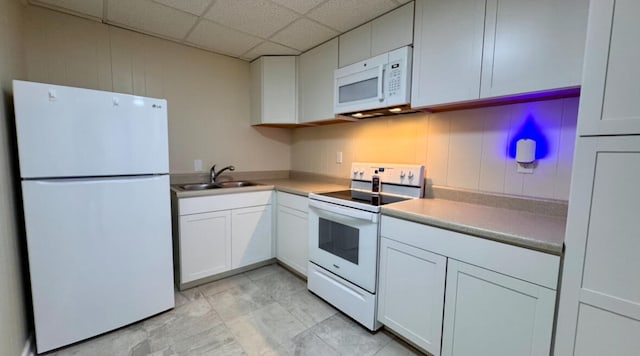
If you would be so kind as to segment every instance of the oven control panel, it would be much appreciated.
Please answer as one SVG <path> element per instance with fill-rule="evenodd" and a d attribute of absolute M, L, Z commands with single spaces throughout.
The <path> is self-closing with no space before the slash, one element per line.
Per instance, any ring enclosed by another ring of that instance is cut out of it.
<path fill-rule="evenodd" d="M 380 183 L 400 185 L 417 186 L 422 186 L 424 179 L 424 166 L 420 165 L 392 164 L 380 163 L 353 162 L 351 168 L 351 180 L 371 182 L 374 175 L 380 176 Z"/>

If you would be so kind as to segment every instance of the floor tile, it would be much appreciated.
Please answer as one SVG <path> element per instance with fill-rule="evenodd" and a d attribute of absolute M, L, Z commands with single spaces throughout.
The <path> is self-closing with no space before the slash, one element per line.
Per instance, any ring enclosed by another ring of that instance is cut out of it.
<path fill-rule="evenodd" d="M 239 317 L 226 323 L 233 333 L 238 341 L 249 355 L 259 355 L 272 352 L 276 352 L 278 346 L 290 340 L 299 334 L 306 330 L 303 324 L 285 310 L 279 304 L 274 302 L 262 308 L 245 315 Z"/>
<path fill-rule="evenodd" d="M 276 300 L 280 300 L 298 292 L 307 289 L 306 282 L 286 270 L 282 270 L 268 275 L 253 282 L 264 291 L 263 292 L 267 294 Z"/>
<path fill-rule="evenodd" d="M 174 295 L 175 297 L 175 307 L 178 307 L 188 303 L 202 297 L 202 295 L 198 288 L 192 288 L 187 290 L 181 291 L 175 291 Z"/>
<path fill-rule="evenodd" d="M 282 272 L 287 270 L 275 263 L 270 265 L 269 265 L 249 271 L 244 273 L 244 275 L 253 281 L 255 281 L 277 272 Z"/>
<path fill-rule="evenodd" d="M 202 349 L 214 349 L 219 348 L 235 340 L 233 336 L 223 323 L 218 315 L 204 298 L 200 298 L 192 302 L 176 308 L 170 312 L 148 320 L 143 323 L 143 327 L 149 335 L 149 348 L 151 352 L 169 350 L 179 354 L 184 353 L 192 353 Z"/>
<path fill-rule="evenodd" d="M 146 342 L 147 338 L 147 333 L 138 326 L 135 326 L 114 331 L 90 340 L 80 343 L 50 354 L 51 355 L 62 356 L 81 355 L 109 356 L 119 354 L 124 355 L 128 355 L 132 354 L 139 344 Z"/>
<path fill-rule="evenodd" d="M 223 279 L 199 286 L 198 289 L 204 296 L 210 296 L 244 284 L 250 283 L 252 282 L 248 277 L 243 274 L 233 276 L 229 277 Z"/>
<path fill-rule="evenodd" d="M 323 321 L 339 312 L 334 307 L 329 304 L 305 289 L 277 300 L 284 308 L 298 319 L 307 327 L 311 327 L 322 321 Z"/>
<path fill-rule="evenodd" d="M 261 356 L 274 356 L 278 355 L 285 356 L 291 355 L 292 356 L 338 356 L 341 354 L 332 348 L 323 341 L 310 330 L 306 330 L 293 338 L 276 347 L 275 350 L 270 350 L 262 354 Z"/>
<path fill-rule="evenodd" d="M 345 355 L 373 355 L 380 350 L 390 342 L 392 338 L 383 332 L 372 333 L 342 314 L 338 313 L 310 329 L 325 342 L 334 349 L 338 350 Z"/>
<path fill-rule="evenodd" d="M 206 297 L 210 304 L 223 320 L 230 320 L 256 310 L 274 302 L 274 300 L 259 287 L 252 283 L 248 283 L 239 285 L 222 292 Z"/>
<path fill-rule="evenodd" d="M 422 355 L 424 354 L 403 342 L 394 339 L 374 355 L 377 356 L 413 356 Z"/>
<path fill-rule="evenodd" d="M 250 355 L 375 355 L 379 356 L 398 355 L 421 355 L 418 351 L 383 331 L 372 333 L 306 290 L 306 284 L 300 279 L 277 265 L 270 265 L 256 270 L 187 290 L 175 293 L 176 307 L 171 310 L 93 339 L 60 350 L 48 355 L 98 355 L 160 356 L 189 355 L 219 355 L 223 356 Z"/>

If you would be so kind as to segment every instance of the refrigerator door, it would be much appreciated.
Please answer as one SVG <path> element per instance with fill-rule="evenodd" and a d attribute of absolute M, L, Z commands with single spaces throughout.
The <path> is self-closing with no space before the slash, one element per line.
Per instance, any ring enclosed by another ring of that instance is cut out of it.
<path fill-rule="evenodd" d="M 21 177 L 28 178 L 128 175 L 159 173 L 168 173 L 167 104 L 165 100 L 100 91 L 21 81 L 13 81 L 13 88 Z"/>
<path fill-rule="evenodd" d="M 40 353 L 88 338 L 120 327 L 172 308 L 174 303 L 169 177 L 163 175 L 121 179 L 98 178 L 90 180 L 76 179 L 45 181 L 22 181 L 37 349 Z"/>

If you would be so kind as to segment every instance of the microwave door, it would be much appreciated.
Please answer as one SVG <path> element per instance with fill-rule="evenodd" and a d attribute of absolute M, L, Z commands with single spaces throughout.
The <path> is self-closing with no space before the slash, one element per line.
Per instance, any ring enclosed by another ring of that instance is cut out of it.
<path fill-rule="evenodd" d="M 384 78 L 384 66 L 381 64 L 366 70 L 336 78 L 336 94 L 335 92 L 336 113 L 343 113 L 364 110 L 378 105 L 384 101 L 384 94 L 383 90 Z"/>

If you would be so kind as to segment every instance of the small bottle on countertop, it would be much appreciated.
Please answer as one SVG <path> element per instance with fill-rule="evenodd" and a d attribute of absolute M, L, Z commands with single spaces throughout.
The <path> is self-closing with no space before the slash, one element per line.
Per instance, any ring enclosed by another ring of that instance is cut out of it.
<path fill-rule="evenodd" d="M 378 170 L 375 170 L 374 175 L 372 175 L 372 186 L 371 190 L 373 194 L 378 194 L 380 191 L 380 177 L 378 174 Z"/>

